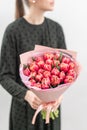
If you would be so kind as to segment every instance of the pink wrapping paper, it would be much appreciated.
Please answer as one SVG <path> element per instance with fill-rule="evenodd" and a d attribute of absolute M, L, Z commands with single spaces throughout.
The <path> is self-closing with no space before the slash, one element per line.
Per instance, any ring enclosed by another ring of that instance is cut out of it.
<path fill-rule="evenodd" d="M 76 57 L 77 53 L 73 51 L 63 49 L 59 49 L 42 46 L 36 45 L 34 50 L 32 51 L 27 52 L 20 55 L 20 62 L 21 60 L 20 69 L 20 76 L 23 82 L 26 86 L 27 87 L 37 95 L 42 101 L 46 103 L 58 100 L 59 97 L 74 83 L 78 76 L 80 71 L 80 66 L 76 60 Z M 55 88 L 45 89 L 41 89 L 34 86 L 32 87 L 29 82 L 28 79 L 28 77 L 24 75 L 22 69 L 23 71 L 23 64 L 27 64 L 27 63 L 31 62 L 31 57 L 38 56 L 42 55 L 44 52 L 58 52 L 56 51 L 61 51 L 66 55 L 67 55 L 75 62 L 76 68 L 76 73 L 77 73 L 75 78 L 73 82 L 71 83 L 70 83 L 59 85 Z M 36 112 L 33 118 L 32 124 L 36 123 L 35 122 L 36 117 L 39 111 L 40 112 L 44 107 L 44 105 L 41 105 Z M 49 113 L 48 115 L 46 119 L 46 122 L 49 122 Z M 50 110 L 51 110 L 52 104 L 51 107 L 48 107 L 49 109 L 47 109 L 47 112 L 48 114 Z"/>
<path fill-rule="evenodd" d="M 79 72 L 80 69 L 78 68 L 80 68 L 78 63 L 76 61 L 76 52 L 62 49 L 55 49 L 48 47 L 36 45 L 35 48 L 35 50 L 24 53 L 20 55 L 21 64 L 20 67 L 20 75 L 22 80 L 28 88 L 32 90 L 42 101 L 47 102 L 54 101 L 58 99 L 69 87 L 69 85 L 70 87 L 72 83 L 63 84 L 61 85 L 57 85 L 59 86 L 55 88 L 45 89 L 40 89 L 34 86 L 32 86 L 34 87 L 30 86 L 28 79 L 28 77 L 23 74 L 22 70 L 23 64 L 28 64 L 26 63 L 31 62 L 31 57 L 35 56 L 39 56 L 39 55 L 43 54 L 43 53 L 48 51 L 49 52 L 54 52 L 61 51 L 69 54 L 72 59 L 76 64 L 76 69 L 77 73 L 76 77 L 74 81 L 77 79 Z"/>

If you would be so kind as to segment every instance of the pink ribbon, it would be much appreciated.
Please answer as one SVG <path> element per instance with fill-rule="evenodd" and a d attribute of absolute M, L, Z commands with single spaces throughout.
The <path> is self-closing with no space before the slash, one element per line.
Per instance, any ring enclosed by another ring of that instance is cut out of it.
<path fill-rule="evenodd" d="M 51 109 L 52 111 L 53 103 L 55 102 L 50 102 L 52 103 L 45 103 L 40 105 L 36 111 L 34 115 L 32 120 L 32 124 L 35 124 L 36 118 L 39 112 L 43 110 L 46 110 L 46 124 L 49 123 L 50 115 Z"/>

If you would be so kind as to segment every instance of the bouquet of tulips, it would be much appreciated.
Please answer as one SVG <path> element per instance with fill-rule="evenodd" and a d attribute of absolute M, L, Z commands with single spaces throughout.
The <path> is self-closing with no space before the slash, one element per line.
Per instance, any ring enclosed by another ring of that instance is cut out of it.
<path fill-rule="evenodd" d="M 75 52 L 62 49 L 56 49 L 48 47 L 36 45 L 34 50 L 32 51 L 27 52 L 20 55 L 21 64 L 20 65 L 20 76 L 24 84 L 40 98 L 44 103 L 45 104 L 40 105 L 35 114 L 32 121 L 32 125 L 33 123 L 34 125 L 37 114 L 41 111 L 41 112 L 43 119 L 46 119 L 46 123 L 49 123 L 49 118 L 56 119 L 54 118 L 58 117 L 58 110 L 52 112 L 51 110 L 53 105 L 52 102 L 57 100 L 68 88 L 77 78 L 79 74 L 79 65 L 76 60 L 76 54 Z"/>

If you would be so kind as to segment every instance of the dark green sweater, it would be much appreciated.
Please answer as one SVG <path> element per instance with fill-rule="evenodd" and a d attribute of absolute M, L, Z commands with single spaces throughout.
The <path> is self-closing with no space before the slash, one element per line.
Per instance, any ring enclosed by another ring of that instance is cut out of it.
<path fill-rule="evenodd" d="M 9 24 L 6 29 L 3 36 L 1 51 L 0 66 L 0 83 L 4 89 L 6 89 L 12 96 L 12 101 L 10 115 L 10 121 L 9 130 L 60 130 L 60 117 L 54 121 L 50 120 L 50 124 L 45 124 L 44 120 L 41 119 L 41 115 L 39 114 L 37 117 L 36 124 L 34 125 L 31 124 L 31 122 L 33 115 L 35 111 L 30 106 L 24 99 L 27 89 L 23 83 L 21 81 L 19 74 L 19 69 L 20 61 L 19 56 L 20 54 L 34 49 L 35 45 L 36 44 L 43 45 L 55 48 L 66 48 L 63 31 L 61 25 L 56 22 L 53 21 L 53 20 L 46 18 L 45 19 L 43 23 L 38 25 L 34 25 L 29 23 L 22 17 L 18 19 Z"/>

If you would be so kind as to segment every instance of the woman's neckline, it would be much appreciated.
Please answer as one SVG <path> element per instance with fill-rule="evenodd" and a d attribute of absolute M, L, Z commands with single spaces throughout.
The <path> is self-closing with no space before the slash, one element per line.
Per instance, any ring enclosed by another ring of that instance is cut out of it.
<path fill-rule="evenodd" d="M 23 17 L 21 17 L 26 24 L 33 27 L 38 27 L 44 25 L 46 20 L 46 17 L 44 17 L 44 21 L 42 23 L 38 24 L 33 24 L 28 21 Z"/>

